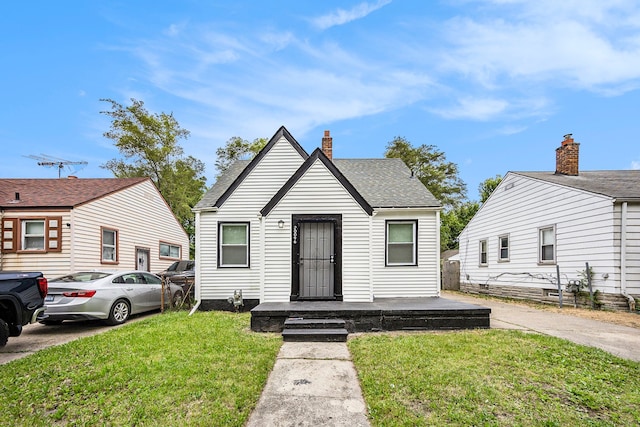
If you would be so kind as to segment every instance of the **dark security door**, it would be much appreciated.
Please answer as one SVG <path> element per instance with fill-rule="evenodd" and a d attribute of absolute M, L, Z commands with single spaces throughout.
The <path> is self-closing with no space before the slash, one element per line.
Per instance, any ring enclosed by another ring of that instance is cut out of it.
<path fill-rule="evenodd" d="M 304 222 L 300 224 L 300 256 L 299 260 L 300 290 L 300 294 L 301 298 L 328 298 L 333 297 L 334 289 L 334 270 L 335 266 L 334 235 L 334 224 L 331 222 Z"/>
<path fill-rule="evenodd" d="M 292 291 L 292 299 L 332 300 L 342 299 L 340 282 L 341 274 L 340 252 L 341 246 L 341 217 L 337 215 L 314 216 L 310 215 L 301 215 L 294 218 L 293 242 L 294 256 L 294 263 Z"/>

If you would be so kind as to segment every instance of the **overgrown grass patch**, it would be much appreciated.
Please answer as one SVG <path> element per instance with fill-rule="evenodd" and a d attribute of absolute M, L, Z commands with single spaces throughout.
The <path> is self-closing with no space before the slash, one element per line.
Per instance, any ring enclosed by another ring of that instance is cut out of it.
<path fill-rule="evenodd" d="M 348 342 L 361 383 L 372 423 L 381 426 L 456 425 L 486 425 L 556 426 L 577 425 L 612 426 L 640 424 L 640 364 L 618 358 L 598 349 L 577 345 L 557 338 L 515 331 L 487 330 L 444 333 L 362 335 Z"/>
<path fill-rule="evenodd" d="M 274 334 L 256 334 L 249 331 L 249 314 L 198 312 L 189 317 L 186 312 L 171 312 L 132 323 L 105 333 L 44 350 L 25 358 L 0 366 L 0 408 L 1 424 L 18 425 L 199 425 L 242 426 L 257 402 L 275 361 L 282 339 Z"/>

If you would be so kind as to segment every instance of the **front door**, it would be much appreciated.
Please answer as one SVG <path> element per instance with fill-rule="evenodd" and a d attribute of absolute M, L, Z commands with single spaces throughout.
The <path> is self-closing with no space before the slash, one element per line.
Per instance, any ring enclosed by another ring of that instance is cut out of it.
<path fill-rule="evenodd" d="M 339 236 L 341 231 L 341 215 L 325 215 L 321 216 L 305 215 L 294 216 L 294 263 L 292 293 L 292 299 L 331 300 L 342 299 L 340 281 L 341 273 L 340 253 L 341 241 Z"/>
<path fill-rule="evenodd" d="M 150 271 L 150 251 L 145 248 L 136 248 L 136 269 L 142 271 Z"/>

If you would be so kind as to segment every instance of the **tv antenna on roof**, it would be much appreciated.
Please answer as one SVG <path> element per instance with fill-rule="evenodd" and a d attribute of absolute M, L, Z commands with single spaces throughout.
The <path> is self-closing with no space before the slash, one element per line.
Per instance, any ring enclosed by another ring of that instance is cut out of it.
<path fill-rule="evenodd" d="M 62 177 L 61 176 L 61 171 L 66 168 L 69 170 L 69 175 L 70 175 L 80 170 L 89 163 L 86 161 L 71 161 L 58 158 L 48 155 L 40 153 L 42 155 L 29 155 L 24 157 L 30 158 L 38 161 L 38 166 L 53 167 L 57 167 L 58 171 L 58 178 Z"/>

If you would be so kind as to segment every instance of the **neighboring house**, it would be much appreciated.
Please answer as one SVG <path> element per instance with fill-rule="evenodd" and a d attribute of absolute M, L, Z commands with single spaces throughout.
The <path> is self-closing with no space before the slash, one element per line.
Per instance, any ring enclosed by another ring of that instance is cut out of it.
<path fill-rule="evenodd" d="M 196 216 L 196 298 L 204 309 L 232 309 L 228 299 L 242 290 L 245 310 L 264 302 L 284 302 L 300 300 L 370 302 L 377 298 L 400 297 L 430 297 L 439 295 L 439 218 L 440 204 L 400 159 L 332 159 L 332 139 L 326 130 L 321 147 L 309 156 L 285 128 L 281 127 L 257 156 L 251 161 L 237 161 L 221 176 L 194 209 Z"/>
<path fill-rule="evenodd" d="M 592 280 L 593 289 L 600 291 L 599 299 L 606 307 L 620 309 L 633 308 L 633 298 L 640 298 L 640 170 L 596 171 L 578 171 L 579 145 L 568 134 L 556 152 L 556 172 L 509 172 L 459 236 L 460 254 L 461 290 L 558 303 L 557 271 L 559 267 L 562 289 L 571 281 L 581 280 L 588 264 L 593 273 Z M 571 304 L 574 299 L 568 294 Z"/>
<path fill-rule="evenodd" d="M 189 241 L 186 233 L 155 186 L 149 178 L 64 179 L 0 179 L 0 219 L 2 230 L 1 237 L 0 270 L 32 270 L 41 271 L 50 278 L 82 270 L 134 270 L 157 271 L 164 270 L 176 260 L 189 257 Z"/>

